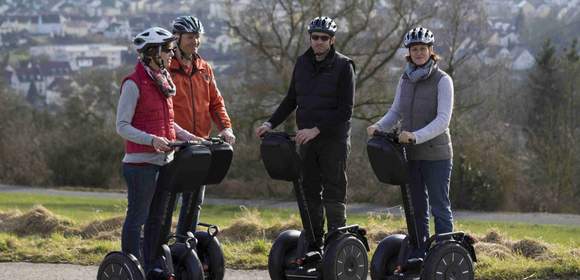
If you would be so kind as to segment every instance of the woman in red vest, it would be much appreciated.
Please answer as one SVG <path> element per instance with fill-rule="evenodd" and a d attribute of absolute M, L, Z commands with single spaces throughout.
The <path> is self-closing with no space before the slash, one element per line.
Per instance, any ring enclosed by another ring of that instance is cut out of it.
<path fill-rule="evenodd" d="M 122 83 L 120 97 L 117 110 L 116 127 L 118 134 L 125 139 L 125 155 L 123 159 L 123 173 L 128 189 L 128 204 L 125 222 L 122 231 L 122 251 L 141 259 L 140 248 L 140 239 L 142 227 L 145 223 L 148 216 L 150 205 L 156 188 L 158 175 L 161 167 L 173 159 L 173 153 L 168 144 L 178 138 L 182 140 L 197 140 L 198 138 L 175 124 L 172 97 L 176 94 L 175 86 L 166 68 L 170 63 L 174 53 L 175 44 L 173 35 L 168 31 L 159 27 L 153 27 L 142 32 L 134 38 L 133 43 L 139 55 L 139 60 L 135 67 L 134 72 L 125 78 Z"/>

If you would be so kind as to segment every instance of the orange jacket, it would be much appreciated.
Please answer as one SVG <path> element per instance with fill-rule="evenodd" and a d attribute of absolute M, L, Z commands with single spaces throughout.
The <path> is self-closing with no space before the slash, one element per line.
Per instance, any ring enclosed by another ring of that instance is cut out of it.
<path fill-rule="evenodd" d="M 217 87 L 212 69 L 207 62 L 198 56 L 195 60 L 193 70 L 181 65 L 177 58 L 173 59 L 170 65 L 169 69 L 172 79 L 176 86 L 177 90 L 176 94 L 173 98 L 175 117 L 175 122 L 181 127 L 197 136 L 206 138 L 209 137 L 211 130 L 211 119 L 216 124 L 218 131 L 231 127 L 231 122 L 226 110 L 223 98 L 220 93 Z"/>

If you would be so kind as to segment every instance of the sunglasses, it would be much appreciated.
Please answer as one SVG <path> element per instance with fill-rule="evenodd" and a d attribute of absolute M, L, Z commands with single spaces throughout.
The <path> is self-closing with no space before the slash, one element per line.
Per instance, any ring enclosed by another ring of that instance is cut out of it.
<path fill-rule="evenodd" d="M 311 39 L 314 41 L 316 41 L 320 39 L 321 40 L 325 42 L 329 40 L 330 38 L 330 36 L 320 35 L 311 35 Z"/>
<path fill-rule="evenodd" d="M 173 52 L 175 53 L 177 48 L 175 47 L 171 48 L 163 47 L 162 46 L 161 51 L 165 53 Z"/>

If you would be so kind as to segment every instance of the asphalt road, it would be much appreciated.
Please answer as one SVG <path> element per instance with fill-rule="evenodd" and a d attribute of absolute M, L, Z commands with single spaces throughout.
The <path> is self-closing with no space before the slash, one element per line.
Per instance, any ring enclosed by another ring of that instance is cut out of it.
<path fill-rule="evenodd" d="M 85 266 L 65 264 L 44 264 L 22 263 L 0 263 L 0 279 L 5 280 L 10 280 L 14 279 L 23 280 L 89 280 L 96 279 L 98 268 L 97 266 Z M 268 271 L 252 270 L 234 270 L 226 269 L 225 280 L 269 280 Z"/>

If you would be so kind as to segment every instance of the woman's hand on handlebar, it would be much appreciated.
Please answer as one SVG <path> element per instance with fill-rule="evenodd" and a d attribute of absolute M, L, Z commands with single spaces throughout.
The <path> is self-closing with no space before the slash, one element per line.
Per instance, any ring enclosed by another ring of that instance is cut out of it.
<path fill-rule="evenodd" d="M 416 139 L 414 134 L 411 132 L 405 131 L 403 131 L 398 135 L 399 143 L 404 144 L 414 144 L 416 143 Z"/>
<path fill-rule="evenodd" d="M 367 128 L 367 133 L 369 137 L 375 136 L 374 135 L 375 131 L 380 131 L 380 127 L 378 125 L 374 124 L 368 127 Z"/>
<path fill-rule="evenodd" d="M 201 142 L 207 140 L 201 137 L 199 137 L 195 135 L 191 134 L 190 140 L 189 138 L 188 141 Z"/>
<path fill-rule="evenodd" d="M 164 137 L 153 136 L 152 143 L 152 145 L 157 152 L 167 152 L 171 150 L 173 149 L 169 146 L 169 142 L 170 143 L 168 139 Z"/>

